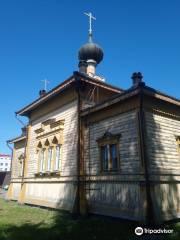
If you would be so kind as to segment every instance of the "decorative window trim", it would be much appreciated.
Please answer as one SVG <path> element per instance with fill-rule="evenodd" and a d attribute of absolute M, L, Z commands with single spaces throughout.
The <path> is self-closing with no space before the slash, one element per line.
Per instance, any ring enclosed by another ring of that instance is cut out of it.
<path fill-rule="evenodd" d="M 23 174 L 24 162 L 25 156 L 22 152 L 18 158 L 18 176 L 21 177 L 23 176 Z"/>
<path fill-rule="evenodd" d="M 62 154 L 63 134 L 64 124 L 65 120 L 63 119 L 57 121 L 53 118 L 45 121 L 41 123 L 41 128 L 39 128 L 34 131 L 37 135 L 36 136 L 37 143 L 36 147 L 36 151 L 38 156 L 38 169 L 36 174 L 34 175 L 37 177 L 57 176 L 60 175 L 61 169 Z M 57 146 L 60 146 L 60 157 L 59 155 L 60 166 L 57 166 L 56 160 L 56 156 Z M 41 155 L 42 154 L 42 150 L 44 155 L 43 166 L 42 168 L 42 163 L 40 159 L 41 158 L 40 153 Z M 51 156 L 51 162 L 49 159 L 49 154 L 50 148 L 52 149 Z"/>
<path fill-rule="evenodd" d="M 38 150 L 42 148 L 43 146 L 42 142 L 40 141 L 39 141 L 36 148 Z"/>
<path fill-rule="evenodd" d="M 39 142 L 37 147 L 38 163 L 38 170 L 35 174 L 36 177 L 40 177 L 55 176 L 59 176 L 61 171 L 62 152 L 62 143 L 61 145 L 55 135 L 54 137 L 51 141 L 48 139 L 44 140 L 44 144 L 41 143 L 41 141 Z M 59 162 L 59 166 L 57 166 L 56 158 L 57 156 L 57 146 L 60 146 L 59 158 L 60 164 Z M 49 161 L 49 149 L 51 149 L 51 160 L 49 164 Z M 56 143 L 53 143 L 53 139 L 56 138 Z M 39 154 L 45 154 L 42 156 Z M 43 157 L 43 161 L 41 158 Z"/>
<path fill-rule="evenodd" d="M 60 127 L 62 130 L 64 128 L 64 124 L 65 120 L 63 119 L 64 120 L 59 120 L 51 123 L 50 126 L 51 129 L 56 127 Z"/>
<path fill-rule="evenodd" d="M 98 139 L 97 138 L 97 143 L 100 144 L 105 144 L 109 142 L 118 142 L 121 136 L 121 134 L 112 134 L 111 132 L 107 131 L 106 131 L 102 137 Z"/>
<path fill-rule="evenodd" d="M 44 130 L 43 128 L 39 128 L 34 131 L 36 134 L 39 134 L 45 131 Z"/>
<path fill-rule="evenodd" d="M 46 120 L 41 123 L 42 126 L 46 126 L 49 125 L 55 121 L 55 118 L 51 118 L 51 119 Z"/>

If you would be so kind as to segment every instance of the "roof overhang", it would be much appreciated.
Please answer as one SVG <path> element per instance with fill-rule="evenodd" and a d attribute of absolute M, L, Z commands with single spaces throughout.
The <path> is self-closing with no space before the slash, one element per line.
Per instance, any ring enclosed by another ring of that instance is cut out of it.
<path fill-rule="evenodd" d="M 28 116 L 28 113 L 36 108 L 43 103 L 44 103 L 48 100 L 60 93 L 60 92 L 66 90 L 64 89 L 68 88 L 71 83 L 75 81 L 75 80 L 72 75 L 71 77 L 51 90 L 42 97 L 39 98 L 34 101 L 20 110 L 16 112 L 17 115 Z"/>
<path fill-rule="evenodd" d="M 136 88 L 132 88 L 128 90 L 123 92 L 112 98 L 107 100 L 104 102 L 96 105 L 87 109 L 86 109 L 81 112 L 81 116 L 85 116 L 111 106 L 119 102 L 125 101 L 126 100 L 130 98 L 138 95 L 141 93 L 148 96 L 161 100 L 174 105 L 178 107 L 180 107 L 180 100 L 173 97 L 167 95 L 152 88 L 148 87 L 144 85 L 145 86 L 140 85 L 142 86 L 137 86 Z"/>
<path fill-rule="evenodd" d="M 77 72 L 74 72 L 74 75 L 73 75 L 69 78 L 48 92 L 43 96 L 37 99 L 28 105 L 16 112 L 17 115 L 26 116 L 28 116 L 31 111 L 32 111 L 42 104 L 49 100 L 53 97 L 62 92 L 66 89 L 70 87 L 76 80 L 76 76 L 78 76 L 78 80 L 97 86 L 102 88 L 113 92 L 117 94 L 122 92 L 123 90 L 117 87 L 111 85 L 99 80 L 94 79 L 86 74 L 81 73 Z"/>
<path fill-rule="evenodd" d="M 28 137 L 24 136 L 20 136 L 15 138 L 14 138 L 7 141 L 7 143 L 11 144 L 14 143 L 24 140 Z"/>

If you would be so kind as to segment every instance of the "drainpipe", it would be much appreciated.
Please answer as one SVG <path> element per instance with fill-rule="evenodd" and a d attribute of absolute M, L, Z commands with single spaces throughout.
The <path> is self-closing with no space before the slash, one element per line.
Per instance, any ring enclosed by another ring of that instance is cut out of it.
<path fill-rule="evenodd" d="M 81 126 L 80 109 L 81 105 L 80 88 L 80 79 L 77 72 L 74 72 L 75 84 L 75 88 L 77 95 L 77 157 L 76 161 L 77 169 L 77 197 L 76 201 L 77 205 L 76 212 L 77 215 L 80 215 L 80 153 L 81 155 L 80 148 L 80 144 L 81 130 Z"/>
<path fill-rule="evenodd" d="M 153 224 L 154 222 L 154 216 L 152 199 L 151 194 L 151 188 L 149 176 L 148 163 L 148 158 L 145 141 L 146 137 L 145 135 L 146 129 L 144 112 L 143 105 L 144 98 L 143 91 L 143 86 L 145 85 L 143 82 L 139 84 L 140 90 L 140 104 L 138 116 L 139 116 L 139 127 L 140 135 L 141 153 L 141 158 L 143 162 L 143 165 L 145 177 L 145 186 L 147 199 L 146 218 L 146 223 L 149 224 Z"/>

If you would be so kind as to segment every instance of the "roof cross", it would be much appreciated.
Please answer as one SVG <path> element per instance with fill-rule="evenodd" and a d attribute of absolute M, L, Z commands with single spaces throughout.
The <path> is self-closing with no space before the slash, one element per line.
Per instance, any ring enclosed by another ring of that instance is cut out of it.
<path fill-rule="evenodd" d="M 89 40 L 91 43 L 92 39 L 92 19 L 95 20 L 97 19 L 92 15 L 92 13 L 91 12 L 87 13 L 85 13 L 87 12 L 83 13 L 89 17 Z"/>
<path fill-rule="evenodd" d="M 46 79 L 45 79 L 40 81 L 44 82 L 44 90 L 47 91 L 47 84 L 51 82 Z"/>

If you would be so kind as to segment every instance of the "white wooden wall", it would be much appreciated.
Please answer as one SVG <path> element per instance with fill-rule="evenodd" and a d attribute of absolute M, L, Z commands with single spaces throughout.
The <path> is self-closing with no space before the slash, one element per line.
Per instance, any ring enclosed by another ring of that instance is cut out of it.
<path fill-rule="evenodd" d="M 12 180 L 14 178 L 19 178 L 19 168 L 18 170 L 19 164 L 19 159 L 18 159 L 21 154 L 23 154 L 24 156 L 25 151 L 25 147 L 18 147 L 20 148 L 16 148 L 15 151 L 15 155 L 13 157 L 12 163 L 12 167 L 11 171 L 12 170 L 11 176 Z M 24 143 L 25 145 L 25 142 Z"/>
<path fill-rule="evenodd" d="M 133 174 L 139 174 L 140 164 L 138 149 L 138 140 L 137 117 L 137 111 L 132 111 L 126 113 L 120 114 L 92 124 L 87 128 L 84 136 L 85 144 L 84 148 L 85 154 L 86 167 L 87 181 L 88 179 L 88 175 L 94 175 L 89 183 L 86 184 L 86 191 L 88 202 L 89 211 L 94 213 L 136 220 L 140 220 L 140 210 L 142 206 L 140 206 L 140 188 L 137 179 Z M 103 136 L 107 130 L 113 134 L 121 133 L 119 145 L 120 163 L 120 171 L 116 174 L 104 174 L 100 172 L 100 158 L 97 140 L 98 139 Z M 128 175 L 123 175 L 119 178 L 120 174 L 126 174 Z M 98 175 L 103 176 L 103 178 Z"/>
<path fill-rule="evenodd" d="M 77 174 L 77 167 L 76 169 L 77 161 L 77 101 L 74 101 L 42 117 L 37 120 L 32 122 L 31 130 L 29 136 L 29 158 L 27 159 L 28 167 L 28 171 L 26 179 L 26 185 L 25 202 L 28 203 L 46 206 L 51 207 L 57 207 L 69 210 L 72 210 L 75 199 L 77 187 L 73 182 L 77 180 L 75 176 L 70 182 L 69 180 L 72 176 Z M 63 137 L 64 141 L 62 147 L 62 152 L 61 171 L 59 176 L 43 177 L 35 177 L 35 173 L 37 173 L 38 166 L 38 162 L 36 150 L 37 143 L 36 138 L 35 130 L 41 127 L 41 123 L 51 118 L 55 118 L 57 120 L 65 120 L 64 124 Z"/>
<path fill-rule="evenodd" d="M 38 162 L 36 150 L 37 141 L 36 138 L 35 130 L 41 127 L 41 123 L 51 118 L 56 118 L 56 120 L 60 120 L 65 119 L 65 121 L 63 133 L 64 142 L 62 146 L 62 150 L 61 175 L 63 176 L 65 175 L 76 174 L 76 167 L 77 145 L 77 101 L 72 101 L 74 102 L 69 103 L 55 111 L 40 118 L 32 123 L 31 132 L 30 131 L 29 142 L 29 149 L 28 170 L 28 177 L 34 177 L 34 175 L 37 171 L 38 166 Z"/>
<path fill-rule="evenodd" d="M 154 205 L 154 212 L 158 221 L 164 220 L 168 220 L 173 219 L 180 216 L 180 158 L 176 141 L 176 136 L 180 136 L 180 121 L 174 119 L 150 112 L 146 112 L 145 116 L 146 118 L 146 127 L 147 131 L 146 136 L 146 145 L 148 156 L 148 168 L 151 175 L 150 179 L 155 182 L 151 191 L 152 196 Z"/>

